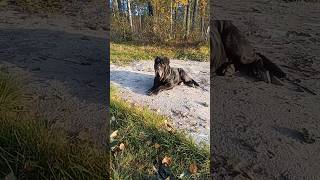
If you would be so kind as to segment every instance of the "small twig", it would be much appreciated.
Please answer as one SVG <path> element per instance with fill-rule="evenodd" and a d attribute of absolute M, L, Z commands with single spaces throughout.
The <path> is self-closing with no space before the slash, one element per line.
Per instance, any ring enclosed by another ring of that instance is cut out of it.
<path fill-rule="evenodd" d="M 203 87 L 199 86 L 201 89 L 208 92 L 210 90 L 208 90 Z"/>

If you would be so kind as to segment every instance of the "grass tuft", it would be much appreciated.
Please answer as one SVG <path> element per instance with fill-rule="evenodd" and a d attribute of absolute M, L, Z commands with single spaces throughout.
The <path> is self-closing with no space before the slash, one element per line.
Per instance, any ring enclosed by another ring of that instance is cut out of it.
<path fill-rule="evenodd" d="M 112 116 L 113 116 L 111 124 L 112 131 L 118 131 L 117 137 L 115 138 L 116 144 L 124 143 L 126 148 L 120 152 L 115 152 L 111 158 L 111 167 L 113 179 L 125 179 L 128 177 L 135 177 L 135 179 L 152 179 L 155 175 L 153 168 L 157 159 L 162 159 L 166 156 L 172 157 L 172 164 L 169 168 L 175 177 L 179 177 L 184 172 L 188 171 L 189 166 L 194 162 L 200 170 L 196 173 L 189 177 L 196 179 L 205 179 L 209 178 L 209 147 L 204 145 L 202 146 L 197 146 L 194 141 L 183 133 L 178 131 L 170 131 L 166 128 L 167 118 L 159 115 L 152 111 L 146 108 L 134 106 L 117 96 L 117 89 L 111 86 L 111 104 L 110 111 Z"/>
<path fill-rule="evenodd" d="M 20 90 L 18 78 L 11 76 L 9 73 L 2 70 L 2 72 L 0 72 L 0 111 L 1 115 L 5 115 L 2 113 L 7 112 L 14 111 L 19 105 L 20 100 L 21 102 L 21 90 Z"/>
<path fill-rule="evenodd" d="M 14 176 L 18 179 L 106 179 L 108 171 L 108 154 L 105 150 L 97 148 L 88 143 L 78 140 L 74 140 L 71 142 L 70 138 L 64 130 L 55 128 L 51 128 L 47 126 L 44 120 L 31 118 L 24 108 L 23 104 L 25 103 L 22 94 L 22 86 L 11 74 L 0 71 L 0 136 L 0 180 L 8 175 Z"/>

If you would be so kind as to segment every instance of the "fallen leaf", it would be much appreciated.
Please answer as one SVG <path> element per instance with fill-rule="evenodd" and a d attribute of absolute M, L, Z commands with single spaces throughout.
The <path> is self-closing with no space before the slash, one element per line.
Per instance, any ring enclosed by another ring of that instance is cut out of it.
<path fill-rule="evenodd" d="M 190 165 L 189 168 L 189 172 L 192 174 L 196 174 L 198 169 L 196 164 L 194 163 Z"/>
<path fill-rule="evenodd" d="M 124 143 L 121 143 L 119 146 L 119 148 L 122 152 L 125 148 L 125 147 Z"/>
<path fill-rule="evenodd" d="M 165 156 L 162 161 L 162 165 L 163 164 L 166 166 L 170 166 L 172 162 L 172 160 L 169 156 Z"/>
<path fill-rule="evenodd" d="M 117 130 L 113 132 L 112 133 L 110 136 L 110 138 L 115 138 L 117 136 L 118 130 Z"/>
<path fill-rule="evenodd" d="M 160 148 L 160 144 L 156 143 L 155 142 L 154 146 L 157 150 L 158 149 Z"/>
<path fill-rule="evenodd" d="M 172 133 L 176 132 L 175 131 L 175 130 L 170 124 L 166 124 L 164 128 L 169 132 Z"/>

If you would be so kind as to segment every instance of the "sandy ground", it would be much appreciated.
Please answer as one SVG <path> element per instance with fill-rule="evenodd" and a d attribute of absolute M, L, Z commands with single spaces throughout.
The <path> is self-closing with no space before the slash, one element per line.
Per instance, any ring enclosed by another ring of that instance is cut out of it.
<path fill-rule="evenodd" d="M 161 114 L 170 117 L 175 128 L 182 130 L 184 130 L 192 136 L 198 143 L 202 141 L 208 144 L 209 140 L 210 114 L 210 70 L 208 62 L 183 61 L 181 60 L 171 60 L 170 63 L 171 67 L 183 67 L 193 79 L 198 82 L 201 88 L 192 88 L 185 85 L 181 85 L 176 87 L 171 90 L 161 92 L 155 96 L 147 96 L 146 91 L 152 87 L 154 76 L 155 78 L 153 67 L 155 61 L 151 60 L 147 61 L 134 62 L 127 66 L 119 66 L 111 64 L 110 69 L 110 79 L 112 83 L 118 86 L 121 93 L 124 98 L 140 105 L 147 106 Z"/>
<path fill-rule="evenodd" d="M 211 119 L 211 150 L 213 154 L 213 179 L 264 179 L 295 180 L 317 180 L 320 176 L 319 110 L 320 104 L 320 97 L 303 92 L 299 92 L 292 87 L 268 85 L 261 82 L 255 82 L 243 76 L 217 77 L 211 83 L 211 108 L 213 112 Z M 93 23 L 96 18 L 87 14 L 80 16 L 36 16 L 21 12 L 14 8 L 0 7 L 0 63 L 13 68 L 18 68 L 31 74 L 33 79 L 30 83 L 31 90 L 36 96 L 40 92 L 47 93 L 52 96 L 61 91 L 54 87 L 69 89 L 66 96 L 58 93 L 62 100 L 57 100 L 60 105 L 66 104 L 65 100 L 73 99 L 70 103 L 77 106 L 82 103 L 82 107 L 67 114 L 74 117 L 74 121 L 62 123 L 69 129 L 77 129 L 76 134 L 84 127 L 88 127 L 96 133 L 96 139 L 105 140 L 99 136 L 104 129 L 103 115 L 98 119 L 93 116 L 104 112 L 105 96 L 105 64 L 100 59 L 104 59 L 106 43 L 106 30 L 100 22 Z M 250 1 L 246 0 L 228 0 L 224 1 L 215 1 L 214 14 L 217 19 L 231 19 L 244 32 L 257 49 L 282 67 L 290 77 L 300 80 L 302 84 L 320 94 L 320 58 L 320 24 L 319 20 L 320 12 L 320 4 L 308 3 L 284 3 L 273 0 L 269 1 L 261 0 Z M 310 144 L 306 142 L 301 129 L 306 128 L 308 132 L 314 136 L 315 142 Z M 171 91 L 179 91 L 184 89 L 194 92 L 201 91 L 181 86 Z M 45 110 L 50 107 L 45 103 L 37 102 Z M 146 95 L 141 94 L 143 89 L 137 89 L 141 97 Z M 141 75 L 146 79 L 151 81 L 152 77 Z M 98 107 L 90 111 L 89 106 Z M 169 96 L 170 94 L 162 93 L 161 96 Z M 60 112 L 65 109 L 54 108 Z M 152 73 L 146 70 L 145 74 Z M 52 117 L 52 113 L 46 115 Z"/>
<path fill-rule="evenodd" d="M 286 3 L 277 1 L 253 0 L 228 0 L 224 1 L 214 1 L 214 15 L 216 19 L 228 19 L 233 21 L 247 36 L 254 45 L 258 51 L 262 53 L 281 66 L 288 76 L 317 93 L 316 97 L 305 92 L 300 92 L 295 87 L 270 85 L 260 82 L 255 82 L 245 76 L 239 75 L 232 77 L 215 77 L 212 82 L 211 97 L 213 113 L 211 117 L 211 146 L 213 170 L 212 174 L 214 179 L 253 179 L 302 180 L 318 180 L 320 176 L 320 131 L 320 95 L 320 20 L 320 4 L 298 2 Z M 307 144 L 306 131 L 315 142 Z"/>
<path fill-rule="evenodd" d="M 91 136 L 91 140 L 100 144 L 106 144 L 106 131 L 107 75 L 106 53 L 107 45 L 107 20 L 105 12 L 99 10 L 94 7 L 79 5 L 79 7 L 86 7 L 76 13 L 70 12 L 66 15 L 38 15 L 26 13 L 13 6 L 0 6 L 0 65 L 10 70 L 17 70 L 21 72 L 22 76 L 28 76 L 25 92 L 26 96 L 33 102 L 31 109 L 39 118 L 48 121 L 51 126 L 59 126 L 67 129 L 70 134 L 76 137 L 84 131 L 88 132 Z M 95 23 L 94 28 L 87 23 Z"/>

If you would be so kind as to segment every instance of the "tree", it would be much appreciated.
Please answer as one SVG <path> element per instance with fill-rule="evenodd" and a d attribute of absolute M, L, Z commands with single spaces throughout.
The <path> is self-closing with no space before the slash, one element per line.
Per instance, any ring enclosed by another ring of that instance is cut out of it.
<path fill-rule="evenodd" d="M 121 0 L 115 0 L 113 1 L 117 1 L 118 9 L 118 10 L 121 14 L 123 7 Z"/>
<path fill-rule="evenodd" d="M 173 0 L 170 0 L 170 40 L 173 36 L 173 24 L 174 26 L 173 14 L 174 10 L 173 12 L 173 2 L 174 4 Z"/>
<path fill-rule="evenodd" d="M 114 14 L 116 11 L 118 11 L 119 5 L 118 4 L 118 0 L 114 0 L 112 1 L 113 9 Z"/>
<path fill-rule="evenodd" d="M 147 4 L 148 14 L 149 16 L 153 16 L 153 7 L 150 1 L 148 1 Z"/>
<path fill-rule="evenodd" d="M 131 31 L 135 37 L 142 39 L 146 38 L 150 38 L 154 40 L 178 40 L 182 38 L 187 38 L 190 40 L 194 40 L 194 38 L 205 38 L 208 15 L 208 7 L 207 9 L 208 0 L 112 0 L 112 8 L 114 12 L 118 12 L 115 19 L 119 20 L 118 25 L 115 21 L 114 25 L 119 26 L 119 29 L 124 28 L 126 32 Z"/>
<path fill-rule="evenodd" d="M 132 14 L 131 5 L 131 0 L 127 0 L 127 6 L 129 21 L 131 29 L 132 31 L 133 29 Z"/>
<path fill-rule="evenodd" d="M 195 20 L 197 16 L 198 10 L 198 0 L 194 0 L 193 3 L 193 7 L 192 20 L 191 19 L 192 23 L 191 29 L 192 31 L 195 27 Z"/>
<path fill-rule="evenodd" d="M 189 21 L 190 17 L 189 19 L 190 15 L 190 7 L 189 0 L 188 0 L 185 8 L 185 22 L 186 34 L 187 38 L 189 34 Z"/>

